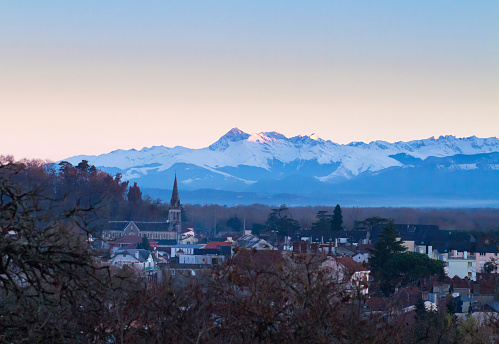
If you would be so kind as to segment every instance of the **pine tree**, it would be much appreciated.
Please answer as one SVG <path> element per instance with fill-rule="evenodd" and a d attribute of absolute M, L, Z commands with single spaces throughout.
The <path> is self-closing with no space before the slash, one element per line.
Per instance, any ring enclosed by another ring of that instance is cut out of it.
<path fill-rule="evenodd" d="M 187 214 L 183 206 L 181 206 L 181 221 L 184 222 L 184 223 L 189 221 Z"/>
<path fill-rule="evenodd" d="M 134 185 L 130 187 L 128 193 L 128 197 L 127 197 L 130 204 L 137 205 L 141 203 L 142 199 L 142 193 L 139 186 L 138 186 L 136 182 L 134 182 Z"/>
<path fill-rule="evenodd" d="M 334 210 L 332 219 L 331 224 L 331 229 L 334 230 L 342 230 L 342 226 L 343 222 L 342 212 L 339 204 L 337 204 Z"/>
<path fill-rule="evenodd" d="M 143 234 L 142 241 L 142 242 L 137 245 L 137 249 L 151 250 L 150 244 L 148 238 L 144 235 Z"/>
<path fill-rule="evenodd" d="M 321 210 L 317 212 L 316 217 L 317 221 L 312 223 L 312 225 L 311 229 L 314 230 L 329 230 L 331 227 L 331 215 L 327 215 L 327 211 Z"/>
<path fill-rule="evenodd" d="M 385 227 L 379 235 L 378 239 L 374 245 L 374 249 L 371 252 L 371 258 L 369 259 L 369 263 L 373 272 L 379 272 L 382 270 L 385 263 L 396 254 L 402 253 L 406 251 L 406 247 L 402 245 L 405 243 L 401 240 L 397 240 L 398 234 L 393 221 L 389 221 Z"/>

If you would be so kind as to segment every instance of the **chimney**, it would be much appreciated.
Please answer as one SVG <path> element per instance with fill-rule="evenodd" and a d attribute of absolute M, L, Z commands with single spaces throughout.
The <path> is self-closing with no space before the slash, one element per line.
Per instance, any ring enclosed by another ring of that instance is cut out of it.
<path fill-rule="evenodd" d="M 468 257 L 467 252 L 468 251 L 464 251 L 463 254 L 463 259 L 467 259 L 467 255 Z"/>
<path fill-rule="evenodd" d="M 139 257 L 139 251 L 137 250 L 135 250 L 135 257 L 138 261 Z"/>
<path fill-rule="evenodd" d="M 428 247 L 428 255 L 431 259 L 433 255 L 433 253 L 432 247 L 430 244 Z"/>

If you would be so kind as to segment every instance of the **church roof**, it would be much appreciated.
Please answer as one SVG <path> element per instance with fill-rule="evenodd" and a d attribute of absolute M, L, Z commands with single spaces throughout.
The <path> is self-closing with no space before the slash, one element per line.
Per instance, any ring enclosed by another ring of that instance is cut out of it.
<path fill-rule="evenodd" d="M 180 201 L 178 193 L 177 179 L 175 174 L 174 184 L 173 188 L 172 195 L 170 203 L 170 208 L 174 208 L 179 209 L 181 205 L 180 206 Z"/>
<path fill-rule="evenodd" d="M 151 232 L 151 231 L 158 232 L 162 232 L 169 231 L 169 224 L 166 222 L 154 222 L 132 221 L 109 221 L 107 230 L 115 230 L 122 231 L 132 222 L 137 226 L 140 231 Z"/>

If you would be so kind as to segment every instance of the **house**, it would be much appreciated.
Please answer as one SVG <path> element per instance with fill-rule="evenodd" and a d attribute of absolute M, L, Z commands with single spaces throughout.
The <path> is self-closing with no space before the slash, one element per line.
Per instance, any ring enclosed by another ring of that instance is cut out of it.
<path fill-rule="evenodd" d="M 136 249 L 138 244 L 142 242 L 142 237 L 135 235 L 129 235 L 127 236 L 119 237 L 119 238 L 115 240 L 108 243 L 110 249 L 116 248 L 127 249 Z M 158 242 L 159 241 L 149 240 L 149 246 L 153 249 L 157 248 Z"/>
<path fill-rule="evenodd" d="M 369 256 L 369 252 L 364 252 L 360 251 L 356 253 L 352 256 L 352 259 L 358 263 L 368 263 Z"/>
<path fill-rule="evenodd" d="M 493 266 L 491 267 L 493 268 L 492 273 L 498 273 L 499 269 L 498 270 L 499 260 L 499 248 L 495 245 L 485 245 L 477 244 L 476 247 L 476 266 L 477 272 L 481 273 L 485 273 L 484 267 L 487 262 L 491 262 Z"/>
<path fill-rule="evenodd" d="M 364 298 L 368 296 L 369 291 L 368 284 L 370 271 L 366 264 L 361 264 L 356 262 L 350 257 L 328 257 L 328 259 L 321 264 L 321 269 L 325 269 L 328 270 L 332 277 L 340 283 L 344 283 L 346 290 L 353 296 L 357 298 Z"/>
<path fill-rule="evenodd" d="M 139 270 L 153 270 L 155 267 L 155 262 L 153 257 L 150 251 L 142 249 L 127 249 L 125 250 L 115 250 L 112 256 L 112 258 L 108 261 L 110 265 L 121 267 L 127 265 Z"/>
<path fill-rule="evenodd" d="M 179 260 L 179 264 L 186 264 L 207 265 L 217 266 L 226 260 L 226 256 L 217 254 L 209 253 L 204 254 L 197 254 L 189 255 L 179 254 L 178 256 Z"/>
<path fill-rule="evenodd" d="M 456 297 L 453 297 L 451 301 L 454 305 L 455 313 L 470 313 L 470 315 L 473 311 L 473 305 L 476 301 L 476 299 L 473 299 L 469 297 L 461 295 L 460 295 Z"/>
<path fill-rule="evenodd" d="M 175 249 L 179 247 L 182 249 L 176 251 L 176 255 L 178 258 L 178 264 L 189 264 L 219 266 L 231 253 L 231 244 L 226 242 L 211 242 L 204 245 L 184 245 L 183 249 L 181 245 L 176 245 Z"/>
<path fill-rule="evenodd" d="M 199 249 L 204 248 L 204 244 L 199 245 L 193 244 L 195 245 L 187 244 L 178 244 L 171 247 L 171 258 L 176 257 L 180 255 L 193 255 L 195 249 Z"/>
<path fill-rule="evenodd" d="M 366 239 L 367 233 L 366 231 L 349 231 L 342 229 L 344 230 L 301 230 L 296 232 L 291 238 L 292 241 L 308 241 L 312 243 L 325 244 L 333 243 L 335 247 L 342 244 L 347 246 L 356 245 L 359 243 L 365 243 Z"/>
<path fill-rule="evenodd" d="M 244 248 L 244 249 L 253 250 L 251 249 L 260 250 L 274 250 L 275 248 L 266 241 L 257 237 L 258 236 L 250 235 L 244 235 L 235 241 L 233 247 Z"/>
<path fill-rule="evenodd" d="M 498 313 L 499 313 L 499 302 L 490 302 L 484 306 L 484 310 L 489 312 Z"/>

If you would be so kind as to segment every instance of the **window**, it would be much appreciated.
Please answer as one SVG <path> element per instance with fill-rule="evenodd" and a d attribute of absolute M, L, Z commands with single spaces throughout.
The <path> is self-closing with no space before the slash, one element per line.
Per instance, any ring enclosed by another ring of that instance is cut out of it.
<path fill-rule="evenodd" d="M 472 273 L 470 272 L 468 272 L 468 277 L 472 277 Z"/>
<path fill-rule="evenodd" d="M 480 256 L 486 256 L 486 253 L 480 253 Z"/>
<path fill-rule="evenodd" d="M 472 263 L 470 262 L 468 262 L 468 268 L 471 268 L 472 267 Z"/>

